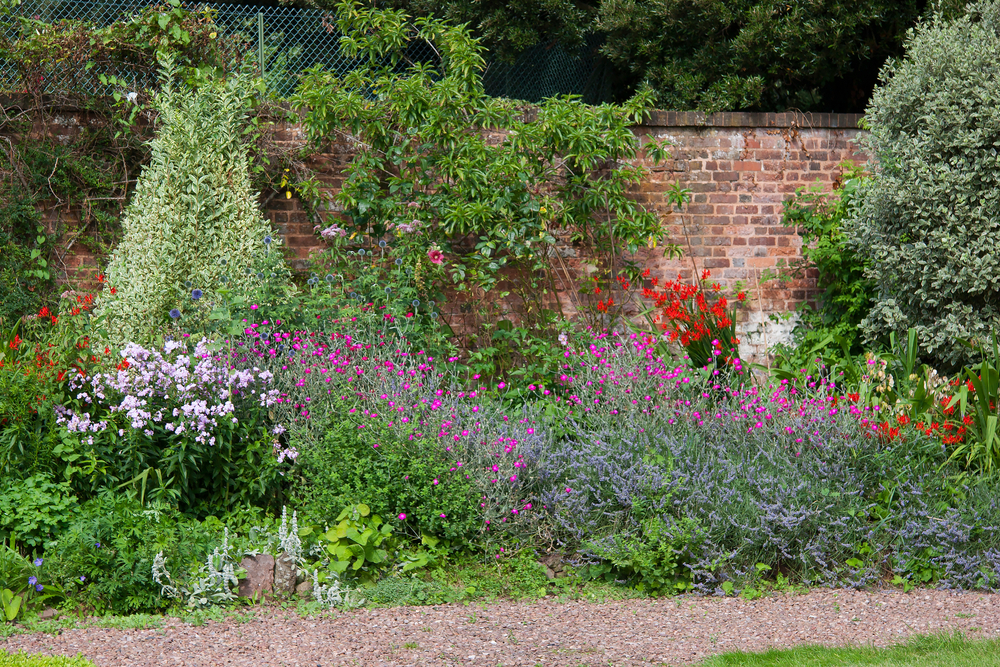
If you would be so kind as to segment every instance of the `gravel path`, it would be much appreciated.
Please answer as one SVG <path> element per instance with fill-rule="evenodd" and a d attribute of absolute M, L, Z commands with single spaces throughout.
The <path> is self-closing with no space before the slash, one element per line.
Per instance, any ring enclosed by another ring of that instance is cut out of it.
<path fill-rule="evenodd" d="M 0 642 L 9 651 L 87 656 L 101 667 L 166 665 L 205 666 L 459 665 L 545 666 L 685 664 L 725 650 L 759 650 L 805 643 L 839 645 L 854 643 L 884 645 L 901 641 L 911 634 L 961 630 L 971 637 L 1000 637 L 1000 595 L 921 590 L 909 593 L 818 590 L 801 595 L 782 595 L 756 600 L 686 597 L 601 603 L 552 601 L 364 609 L 311 619 L 274 608 L 243 621 L 236 617 L 195 627 L 170 618 L 164 628 L 141 630 L 93 628 L 65 630 L 60 635 L 16 635 Z"/>

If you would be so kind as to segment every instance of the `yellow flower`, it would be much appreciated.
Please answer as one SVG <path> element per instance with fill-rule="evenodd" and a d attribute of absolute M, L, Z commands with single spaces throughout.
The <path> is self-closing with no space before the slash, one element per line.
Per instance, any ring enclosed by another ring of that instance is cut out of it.
<path fill-rule="evenodd" d="M 290 199 L 292 197 L 292 193 L 290 191 L 286 191 L 286 199 Z"/>

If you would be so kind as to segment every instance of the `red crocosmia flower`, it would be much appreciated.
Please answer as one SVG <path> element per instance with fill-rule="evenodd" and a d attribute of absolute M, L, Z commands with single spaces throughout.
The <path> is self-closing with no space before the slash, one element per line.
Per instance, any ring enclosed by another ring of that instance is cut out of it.
<path fill-rule="evenodd" d="M 48 308 L 46 307 L 42 307 L 40 311 L 38 313 L 38 317 L 43 318 L 48 317 L 50 316 L 50 312 Z"/>

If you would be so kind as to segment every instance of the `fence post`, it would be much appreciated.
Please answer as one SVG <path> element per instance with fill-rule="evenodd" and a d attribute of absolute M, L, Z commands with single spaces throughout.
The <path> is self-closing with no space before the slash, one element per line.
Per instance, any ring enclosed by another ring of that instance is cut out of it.
<path fill-rule="evenodd" d="M 264 77 L 265 64 L 264 59 L 264 18 L 262 12 L 258 12 L 257 16 L 258 38 L 258 54 L 261 79 Z"/>

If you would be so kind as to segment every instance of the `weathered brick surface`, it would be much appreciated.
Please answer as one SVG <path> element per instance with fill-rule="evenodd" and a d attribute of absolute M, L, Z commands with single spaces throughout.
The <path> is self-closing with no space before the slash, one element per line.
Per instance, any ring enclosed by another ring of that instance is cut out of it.
<path fill-rule="evenodd" d="M 654 112 L 646 123 L 634 129 L 639 136 L 667 140 L 673 145 L 671 159 L 658 165 L 649 164 L 649 179 L 636 188 L 636 199 L 661 214 L 665 239 L 682 246 L 684 257 L 679 260 L 664 260 L 661 250 L 642 250 L 641 262 L 662 279 L 680 276 L 687 280 L 705 270 L 727 291 L 746 290 L 748 308 L 740 315 L 746 353 L 756 354 L 788 333 L 791 324 L 770 322 L 771 318 L 793 312 L 800 303 L 815 297 L 815 276 L 811 271 L 796 277 L 789 268 L 801 255 L 801 239 L 796 230 L 783 224 L 783 202 L 799 188 L 818 182 L 828 190 L 840 176 L 843 160 L 867 161 L 855 143 L 859 114 L 794 114 L 726 113 L 709 116 L 692 112 Z M 277 196 L 268 200 L 264 213 L 289 247 L 296 268 L 303 269 L 310 254 L 324 246 L 312 228 L 316 225 L 298 201 Z M 340 186 L 352 153 L 350 144 L 340 140 L 314 159 L 312 166 L 319 170 L 325 186 L 334 193 Z M 92 275 L 99 259 L 81 244 L 72 244 L 62 254 L 59 267 L 70 282 Z M 691 202 L 682 211 L 675 210 L 668 204 L 667 191 L 676 181 L 691 191 Z M 274 138 L 289 147 L 304 145 L 305 135 L 300 126 L 276 127 Z M 467 309 L 457 302 L 451 305 L 449 316 L 460 329 L 471 326 Z M 564 312 L 573 312 L 574 301 L 565 289 L 560 295 Z M 563 254 L 571 268 L 578 265 L 573 249 Z"/>

